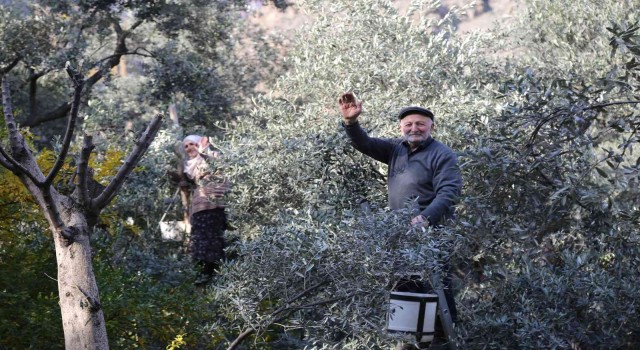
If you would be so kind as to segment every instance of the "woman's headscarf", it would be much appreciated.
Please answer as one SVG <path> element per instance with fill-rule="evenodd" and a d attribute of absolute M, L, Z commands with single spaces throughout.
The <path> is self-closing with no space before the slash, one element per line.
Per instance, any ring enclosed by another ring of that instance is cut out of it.
<path fill-rule="evenodd" d="M 189 135 L 183 139 L 183 144 L 187 142 L 188 141 L 190 141 L 198 145 L 199 145 L 199 143 L 202 138 L 201 136 L 197 135 Z"/>

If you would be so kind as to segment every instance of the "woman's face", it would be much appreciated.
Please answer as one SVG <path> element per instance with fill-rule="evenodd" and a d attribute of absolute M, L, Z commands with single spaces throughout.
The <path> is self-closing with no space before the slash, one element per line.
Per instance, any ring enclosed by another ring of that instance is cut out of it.
<path fill-rule="evenodd" d="M 197 157 L 199 153 L 198 150 L 198 145 L 192 141 L 186 141 L 185 143 L 184 141 L 185 152 L 190 159 Z"/>

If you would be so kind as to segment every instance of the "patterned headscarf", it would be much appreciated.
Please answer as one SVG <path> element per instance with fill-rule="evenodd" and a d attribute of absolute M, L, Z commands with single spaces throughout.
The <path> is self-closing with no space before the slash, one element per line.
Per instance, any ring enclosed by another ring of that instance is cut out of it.
<path fill-rule="evenodd" d="M 183 143 L 185 143 L 188 141 L 190 141 L 194 143 L 199 144 L 200 140 L 202 139 L 202 137 L 198 135 L 188 135 L 188 136 L 184 138 Z"/>

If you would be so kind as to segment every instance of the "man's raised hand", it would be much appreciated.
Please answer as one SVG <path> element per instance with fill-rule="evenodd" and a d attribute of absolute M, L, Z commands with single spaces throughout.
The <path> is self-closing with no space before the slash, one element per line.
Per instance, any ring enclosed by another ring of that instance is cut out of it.
<path fill-rule="evenodd" d="M 338 100 L 340 111 L 343 117 L 343 121 L 347 126 L 356 122 L 358 117 L 362 111 L 362 101 L 357 101 L 355 95 L 351 92 L 346 92 L 341 95 Z"/>

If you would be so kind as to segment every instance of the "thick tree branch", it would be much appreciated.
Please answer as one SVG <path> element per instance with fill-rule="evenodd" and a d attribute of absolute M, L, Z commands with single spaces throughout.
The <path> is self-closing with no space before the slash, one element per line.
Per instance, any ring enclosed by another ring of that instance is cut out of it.
<path fill-rule="evenodd" d="M 84 85 L 84 81 L 81 79 L 81 75 L 71 67 L 69 63 L 66 64 L 66 70 L 73 82 L 75 87 L 72 105 L 67 126 L 62 144 L 62 148 L 54 165 L 49 173 L 46 177 L 44 182 L 44 186 L 49 186 L 63 165 L 69 149 L 76 125 L 80 102 Z"/>
<path fill-rule="evenodd" d="M 85 208 L 90 204 L 91 199 L 89 195 L 88 188 L 88 166 L 91 153 L 95 146 L 92 141 L 92 136 L 86 134 L 83 141 L 83 146 L 77 161 L 78 187 L 78 200 L 81 206 Z"/>
<path fill-rule="evenodd" d="M 2 92 L 3 110 L 5 119 L 5 123 L 9 132 L 9 138 L 13 157 L 9 156 L 0 146 L 0 152 L 5 159 L 13 166 L 13 170 L 16 175 L 20 177 L 23 182 L 35 197 L 38 193 L 38 188 L 42 198 L 41 205 L 44 205 L 45 212 L 49 215 L 56 232 L 60 232 L 64 227 L 56 201 L 53 194 L 54 190 L 50 184 L 44 182 L 44 177 L 33 156 L 26 146 L 24 139 L 18 130 L 13 113 L 10 97 L 10 90 L 5 75 L 2 78 Z M 32 186 L 36 185 L 37 189 Z"/>
<path fill-rule="evenodd" d="M 5 124 L 8 130 L 11 149 L 14 156 L 23 157 L 29 157 L 29 153 L 26 148 L 23 138 L 18 131 L 13 113 L 10 95 L 10 89 L 5 75 L 3 75 L 1 84 L 3 109 Z M 0 146 L 0 151 L 3 167 L 7 161 L 12 166 L 6 167 L 17 175 L 23 174 L 28 177 L 32 182 L 38 186 L 42 186 L 42 182 L 32 173 L 28 170 L 13 157 L 6 153 L 4 149 Z"/>
<path fill-rule="evenodd" d="M 6 168 L 13 172 L 15 175 L 25 174 L 29 172 L 20 164 L 16 161 L 0 146 L 0 164 L 1 164 Z"/>
<path fill-rule="evenodd" d="M 106 57 L 96 62 L 92 67 L 94 67 L 98 66 L 104 62 L 113 59 L 117 56 L 118 58 L 127 55 L 134 55 L 151 58 L 154 57 L 150 52 L 143 48 L 137 48 L 133 51 L 126 52 L 119 54 L 114 54 Z M 147 53 L 142 53 L 142 51 L 144 51 Z"/>
<path fill-rule="evenodd" d="M 17 129 L 17 125 L 14 118 L 12 104 L 11 102 L 10 89 L 6 76 L 2 75 L 2 94 L 3 110 L 5 121 L 6 126 L 9 133 L 10 143 L 13 151 L 15 151 L 16 145 L 20 144 L 21 137 Z"/>
<path fill-rule="evenodd" d="M 140 159 L 155 137 L 160 128 L 163 116 L 158 113 L 152 120 L 140 139 L 136 141 L 136 144 L 133 150 L 126 160 L 122 167 L 118 171 L 116 175 L 108 185 L 97 198 L 91 200 L 91 204 L 90 207 L 93 212 L 97 212 L 109 203 L 123 184 L 126 178 L 138 163 Z"/>
<path fill-rule="evenodd" d="M 25 85 L 29 85 L 28 86 L 29 95 L 28 93 L 29 101 L 29 120 L 32 120 L 37 117 L 38 112 L 37 103 L 38 84 L 37 83 L 39 78 L 47 74 L 51 70 L 49 69 L 38 72 L 35 72 L 34 68 L 29 68 L 30 74 L 26 81 Z"/>
<path fill-rule="evenodd" d="M 101 60 L 98 62 L 104 62 L 101 69 L 99 69 L 85 80 L 85 91 L 87 91 L 101 79 L 105 76 L 110 69 L 118 65 L 122 56 L 128 54 L 132 54 L 127 50 L 126 43 L 126 39 L 131 35 L 132 31 L 140 25 L 142 21 L 135 22 L 129 30 L 123 30 L 118 23 L 114 20 L 114 29 L 116 33 L 116 44 L 113 53 L 106 59 Z M 24 122 L 22 126 L 33 127 L 42 123 L 58 119 L 65 117 L 70 110 L 72 105 L 68 102 L 64 102 L 54 110 L 31 119 Z"/>
<path fill-rule="evenodd" d="M 0 75 L 4 75 L 10 71 L 22 60 L 22 56 L 18 55 L 12 62 L 5 67 L 1 68 L 0 71 Z"/>
<path fill-rule="evenodd" d="M 5 153 L 1 146 L 0 147 L 0 165 L 9 170 L 13 173 L 15 174 L 17 172 L 17 168 L 4 156 Z"/>
<path fill-rule="evenodd" d="M 45 122 L 59 119 L 64 117 L 69 111 L 71 107 L 71 103 L 67 102 L 64 102 L 54 110 L 38 116 L 34 119 L 25 121 L 23 125 L 27 127 L 32 127 L 37 126 Z"/>
<path fill-rule="evenodd" d="M 98 70 L 91 76 L 87 80 L 87 86 L 90 87 L 94 85 L 98 81 L 112 68 L 116 66 L 120 63 L 120 57 L 128 53 L 128 50 L 126 46 L 126 40 L 132 32 L 131 30 L 138 26 L 134 24 L 130 30 L 122 30 L 118 22 L 114 20 L 114 29 L 117 35 L 116 40 L 116 46 L 112 55 L 110 59 L 106 60 L 106 64 L 103 68 Z"/>

